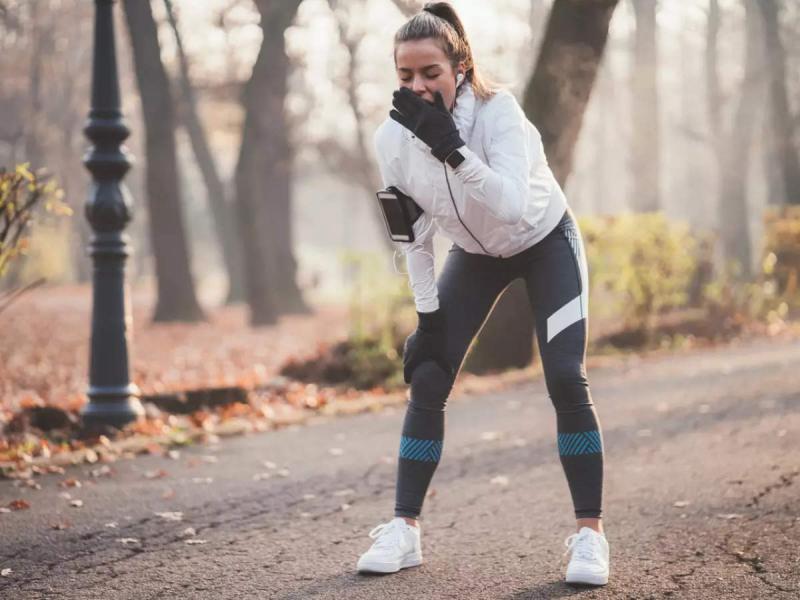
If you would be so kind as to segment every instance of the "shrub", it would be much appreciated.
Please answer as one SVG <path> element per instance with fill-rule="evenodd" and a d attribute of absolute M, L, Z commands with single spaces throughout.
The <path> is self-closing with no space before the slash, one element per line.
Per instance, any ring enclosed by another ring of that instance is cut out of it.
<path fill-rule="evenodd" d="M 46 212 L 59 216 L 72 214 L 72 210 L 63 202 L 63 191 L 44 174 L 31 172 L 28 168 L 28 164 L 20 164 L 12 172 L 0 167 L 0 278 L 7 274 L 11 264 L 21 256 L 27 253 L 29 246 L 29 232 L 37 210 L 43 206 Z M 0 310 L 6 308 L 11 301 L 20 295 L 21 291 L 12 289 L 0 305 Z"/>
<path fill-rule="evenodd" d="M 590 312 L 605 316 L 617 316 L 623 329 L 646 332 L 652 329 L 654 316 L 668 309 L 686 306 L 689 297 L 688 293 L 697 267 L 696 251 L 697 243 L 686 224 L 668 221 L 661 212 L 580 218 L 580 227 L 584 238 L 589 266 L 591 305 Z"/>

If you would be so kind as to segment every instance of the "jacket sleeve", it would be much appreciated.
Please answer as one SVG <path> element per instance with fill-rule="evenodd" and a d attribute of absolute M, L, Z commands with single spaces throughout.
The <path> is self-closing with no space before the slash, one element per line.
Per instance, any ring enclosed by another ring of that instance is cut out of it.
<path fill-rule="evenodd" d="M 415 238 L 414 242 L 403 242 L 393 241 L 394 247 L 405 255 L 409 279 L 409 284 L 413 292 L 416 310 L 420 312 L 433 312 L 439 308 L 438 294 L 435 279 L 433 237 L 437 226 L 428 212 L 423 212 L 414 223 L 413 228 Z M 384 188 L 393 185 L 404 192 L 403 180 L 396 161 L 388 161 L 386 155 L 385 124 L 376 131 L 374 143 L 379 170 Z"/>
<path fill-rule="evenodd" d="M 495 115 L 489 125 L 490 140 L 486 150 L 487 164 L 465 145 L 459 149 L 466 159 L 453 171 L 463 184 L 467 193 L 498 219 L 510 225 L 518 223 L 523 216 L 529 190 L 529 175 L 531 171 L 531 161 L 544 161 L 544 155 L 530 156 L 528 143 L 527 118 L 512 94 L 503 94 L 493 99 L 491 108 Z"/>

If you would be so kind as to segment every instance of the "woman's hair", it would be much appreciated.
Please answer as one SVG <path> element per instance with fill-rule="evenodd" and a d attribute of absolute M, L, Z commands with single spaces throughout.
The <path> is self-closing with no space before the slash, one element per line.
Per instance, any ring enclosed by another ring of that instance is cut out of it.
<path fill-rule="evenodd" d="M 397 32 L 394 37 L 395 57 L 397 45 L 402 42 L 430 38 L 437 41 L 455 69 L 459 63 L 464 62 L 466 79 L 471 83 L 475 95 L 484 101 L 493 96 L 496 90 L 496 85 L 481 75 L 478 71 L 474 61 L 472 50 L 461 21 L 452 5 L 447 2 L 427 2 L 421 11 L 409 19 Z"/>

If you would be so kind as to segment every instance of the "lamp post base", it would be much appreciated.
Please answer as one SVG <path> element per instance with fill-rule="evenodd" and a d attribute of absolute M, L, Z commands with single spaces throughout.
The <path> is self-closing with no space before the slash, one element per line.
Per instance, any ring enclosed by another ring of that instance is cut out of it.
<path fill-rule="evenodd" d="M 90 429 L 97 426 L 108 425 L 120 429 L 128 423 L 143 417 L 145 413 L 144 408 L 139 400 L 140 391 L 134 383 L 126 386 L 93 386 L 89 388 L 88 393 L 90 400 L 81 412 L 82 421 L 85 429 Z"/>

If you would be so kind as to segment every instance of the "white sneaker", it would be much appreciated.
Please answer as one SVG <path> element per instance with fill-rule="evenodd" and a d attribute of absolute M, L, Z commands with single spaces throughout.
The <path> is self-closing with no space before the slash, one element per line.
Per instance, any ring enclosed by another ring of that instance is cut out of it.
<path fill-rule="evenodd" d="M 571 557 L 566 572 L 566 583 L 572 583 L 598 585 L 607 585 L 609 574 L 609 546 L 604 534 L 599 533 L 588 527 L 582 527 L 579 532 L 573 534 L 566 538 L 565 543 L 567 550 L 564 555 L 572 551 Z"/>
<path fill-rule="evenodd" d="M 420 538 L 421 534 L 420 527 L 410 525 L 401 517 L 394 517 L 391 521 L 378 525 L 369 532 L 369 537 L 375 539 L 371 548 L 360 557 L 357 564 L 358 572 L 394 573 L 404 568 L 420 565 L 422 561 L 421 542 Z"/>

